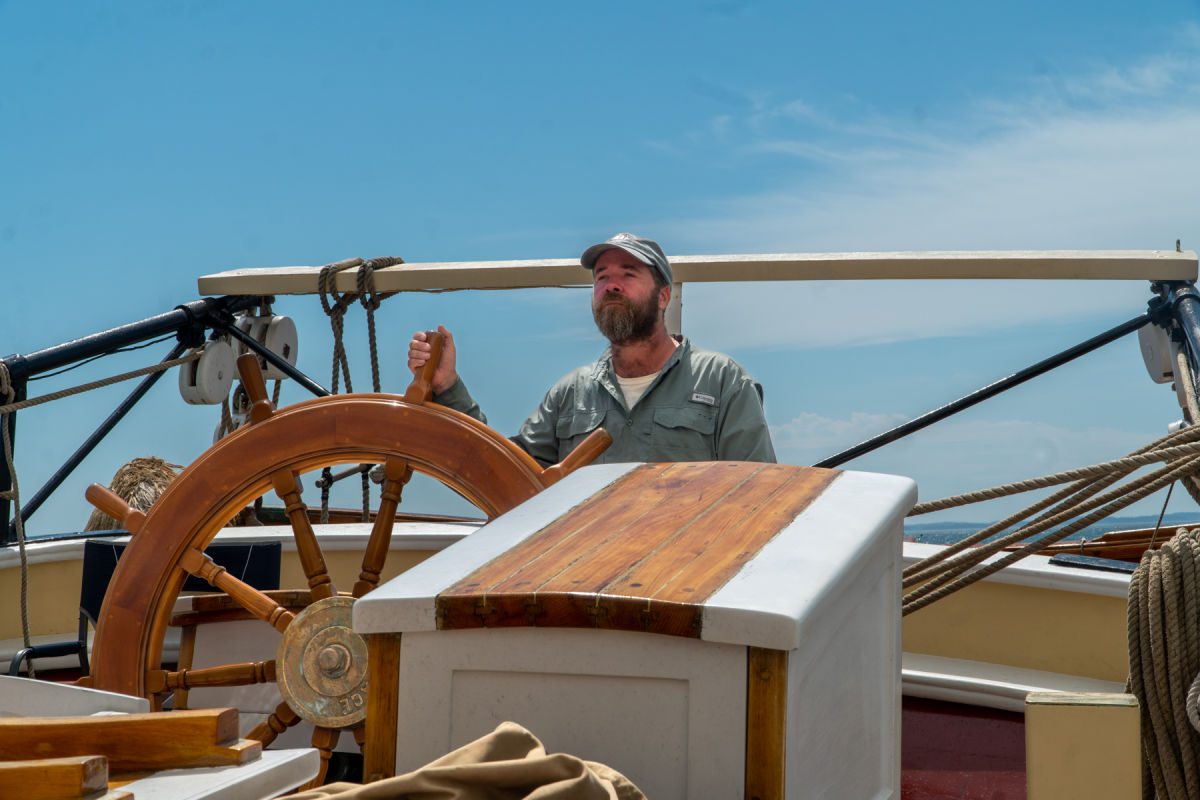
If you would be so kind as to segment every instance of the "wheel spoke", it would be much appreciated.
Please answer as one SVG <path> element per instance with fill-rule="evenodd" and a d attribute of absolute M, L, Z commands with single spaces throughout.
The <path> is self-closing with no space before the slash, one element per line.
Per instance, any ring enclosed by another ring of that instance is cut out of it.
<path fill-rule="evenodd" d="M 317 538 L 308 517 L 308 510 L 301 498 L 299 485 L 295 475 L 291 470 L 280 470 L 270 477 L 276 492 L 285 504 L 285 512 L 289 519 L 297 545 L 298 554 L 311 591 L 313 600 L 317 601 L 336 594 L 336 590 L 329 575 Z"/>
<path fill-rule="evenodd" d="M 361 753 L 364 749 L 367 737 L 366 728 L 366 723 L 364 722 L 353 726 L 350 730 Z"/>
<path fill-rule="evenodd" d="M 189 548 L 180 559 L 180 566 L 191 574 L 200 577 L 227 594 L 242 607 L 280 632 L 284 631 L 294 618 L 294 614 L 263 593 L 229 574 L 225 568 L 218 565 L 202 552 Z"/>
<path fill-rule="evenodd" d="M 339 729 L 318 726 L 314 728 L 312 739 L 312 746 L 319 750 L 321 762 L 318 774 L 311 785 L 321 785 L 325 778 L 332 753 L 338 741 L 340 733 Z"/>
<path fill-rule="evenodd" d="M 355 598 L 361 597 L 378 586 L 382 569 L 387 557 L 397 508 L 399 504 L 403 488 L 411 478 L 413 471 L 405 461 L 394 458 L 390 458 L 385 461 L 381 501 L 363 558 L 362 570 L 351 592 Z"/>
<path fill-rule="evenodd" d="M 273 712 L 266 719 L 247 734 L 247 738 L 261 741 L 264 748 L 268 746 L 282 733 L 299 722 L 300 718 L 286 702 L 281 702 Z"/>
<path fill-rule="evenodd" d="M 155 671 L 147 674 L 147 687 L 149 691 L 159 692 L 177 690 L 188 690 L 200 687 L 230 687 L 272 682 L 276 681 L 276 666 L 274 660 L 231 664 L 199 669 L 184 669 L 176 671 Z"/>

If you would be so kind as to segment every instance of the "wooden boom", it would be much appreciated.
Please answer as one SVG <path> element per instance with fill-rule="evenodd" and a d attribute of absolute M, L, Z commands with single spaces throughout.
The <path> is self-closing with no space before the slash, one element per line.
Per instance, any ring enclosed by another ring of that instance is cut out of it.
<path fill-rule="evenodd" d="M 817 280 L 964 279 L 1156 280 L 1196 280 L 1198 255 L 1192 251 L 1131 250 L 1125 251 L 962 251 L 674 256 L 670 258 L 676 283 Z M 591 275 L 575 258 L 507 261 L 407 263 L 374 271 L 375 289 L 380 292 L 529 288 L 590 285 Z M 320 266 L 283 267 L 238 269 L 200 277 L 198 289 L 204 295 L 317 294 Z M 356 291 L 357 268 L 342 270 L 335 277 L 338 292 Z"/>

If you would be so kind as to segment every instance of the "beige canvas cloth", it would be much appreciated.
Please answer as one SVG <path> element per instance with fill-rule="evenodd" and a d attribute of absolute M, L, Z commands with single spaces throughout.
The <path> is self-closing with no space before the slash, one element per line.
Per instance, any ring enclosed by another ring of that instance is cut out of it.
<path fill-rule="evenodd" d="M 512 722 L 503 722 L 495 731 L 460 748 L 411 773 L 369 784 L 336 783 L 288 796 L 284 800 L 519 800 L 646 800 L 645 796 L 633 783 L 611 768 L 564 754 L 547 754 L 543 745 L 531 732 Z"/>

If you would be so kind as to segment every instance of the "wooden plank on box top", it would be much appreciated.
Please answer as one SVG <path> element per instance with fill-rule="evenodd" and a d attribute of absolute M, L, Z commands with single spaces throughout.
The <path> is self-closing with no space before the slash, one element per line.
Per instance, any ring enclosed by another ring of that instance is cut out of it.
<path fill-rule="evenodd" d="M 599 627 L 699 637 L 704 601 L 728 581 L 841 473 L 831 470 L 742 462 L 647 464 L 632 471 L 502 555 L 468 575 L 437 597 L 438 626 L 444 628 L 535 626 L 554 627 Z"/>
<path fill-rule="evenodd" d="M 174 712 L 82 717 L 34 717 L 0 718 L 0 751 L 9 759 L 60 758 L 82 755 L 101 755 L 106 758 L 111 772 L 130 772 L 176 768 L 242 764 L 257 758 L 261 752 L 261 742 L 238 739 L 238 714 L 236 709 L 183 710 Z"/>
<path fill-rule="evenodd" d="M 108 767 L 104 757 L 95 755 L 80 756 L 0 762 L 0 798 L 21 798 L 25 800 L 64 800 L 68 798 L 89 798 L 108 789 Z"/>

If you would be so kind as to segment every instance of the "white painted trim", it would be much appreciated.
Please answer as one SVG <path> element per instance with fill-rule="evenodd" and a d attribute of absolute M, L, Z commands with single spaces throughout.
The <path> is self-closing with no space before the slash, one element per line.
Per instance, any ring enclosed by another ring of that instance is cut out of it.
<path fill-rule="evenodd" d="M 1026 558 L 984 579 L 985 581 L 1038 588 L 1124 598 L 1128 596 L 1129 578 L 1128 574 L 1055 565 L 1050 565 L 1050 557 L 1033 555 Z M 944 550 L 945 546 L 907 542 L 903 546 L 905 567 Z M 1003 557 L 1002 553 L 989 559 L 988 563 Z"/>
<path fill-rule="evenodd" d="M 840 474 L 810 505 L 742 567 L 740 571 L 704 603 L 701 639 L 789 651 L 797 649 L 821 628 L 823 614 L 856 580 L 869 561 L 874 568 L 885 555 L 895 569 L 896 539 L 900 536 L 900 521 L 916 501 L 916 485 L 910 478 L 851 471 Z"/>
<path fill-rule="evenodd" d="M 670 256 L 674 280 L 680 283 L 816 280 L 959 279 L 1076 279 L 1196 280 L 1198 259 L 1194 251 L 969 251 L 810 253 Z M 591 275 L 575 258 L 499 261 L 410 263 L 374 271 L 375 290 L 385 292 L 443 289 L 501 289 L 591 285 Z M 200 277 L 198 291 L 204 295 L 316 294 L 320 266 L 290 266 L 238 269 Z M 337 291 L 357 291 L 357 269 L 340 271 L 335 277 Z"/>
<path fill-rule="evenodd" d="M 1033 691 L 1054 691 L 1124 693 L 1124 685 L 1117 682 L 982 662 L 906 652 L 902 658 L 902 691 L 905 696 L 939 700 L 1023 713 L 1026 695 Z"/>
<path fill-rule="evenodd" d="M 242 765 L 219 767 L 165 770 L 124 785 L 120 789 L 132 793 L 137 800 L 265 800 L 288 792 L 307 782 L 318 773 L 320 760 L 318 751 L 311 748 L 264 751 L 259 758 Z"/>
<path fill-rule="evenodd" d="M 472 533 L 480 526 L 470 523 L 400 522 L 394 526 L 390 550 L 440 550 Z M 362 549 L 368 541 L 371 528 L 370 523 L 350 523 L 346 524 L 313 525 L 323 550 L 332 552 Z M 28 564 L 50 563 L 83 559 L 84 541 L 90 537 L 84 532 L 77 538 L 39 542 L 35 540 L 27 543 Z M 224 542 L 243 540 L 280 541 L 284 552 L 294 552 L 296 548 L 292 529 L 287 525 L 223 528 L 215 541 Z M 0 570 L 19 567 L 20 562 L 19 550 L 13 546 L 0 549 Z M 128 542 L 129 536 L 114 537 L 91 537 L 101 541 Z"/>
<path fill-rule="evenodd" d="M 65 684 L 4 675 L 0 675 L 0 717 L 49 716 L 84 716 L 102 713 L 149 713 L 149 701 L 145 698 Z"/>

